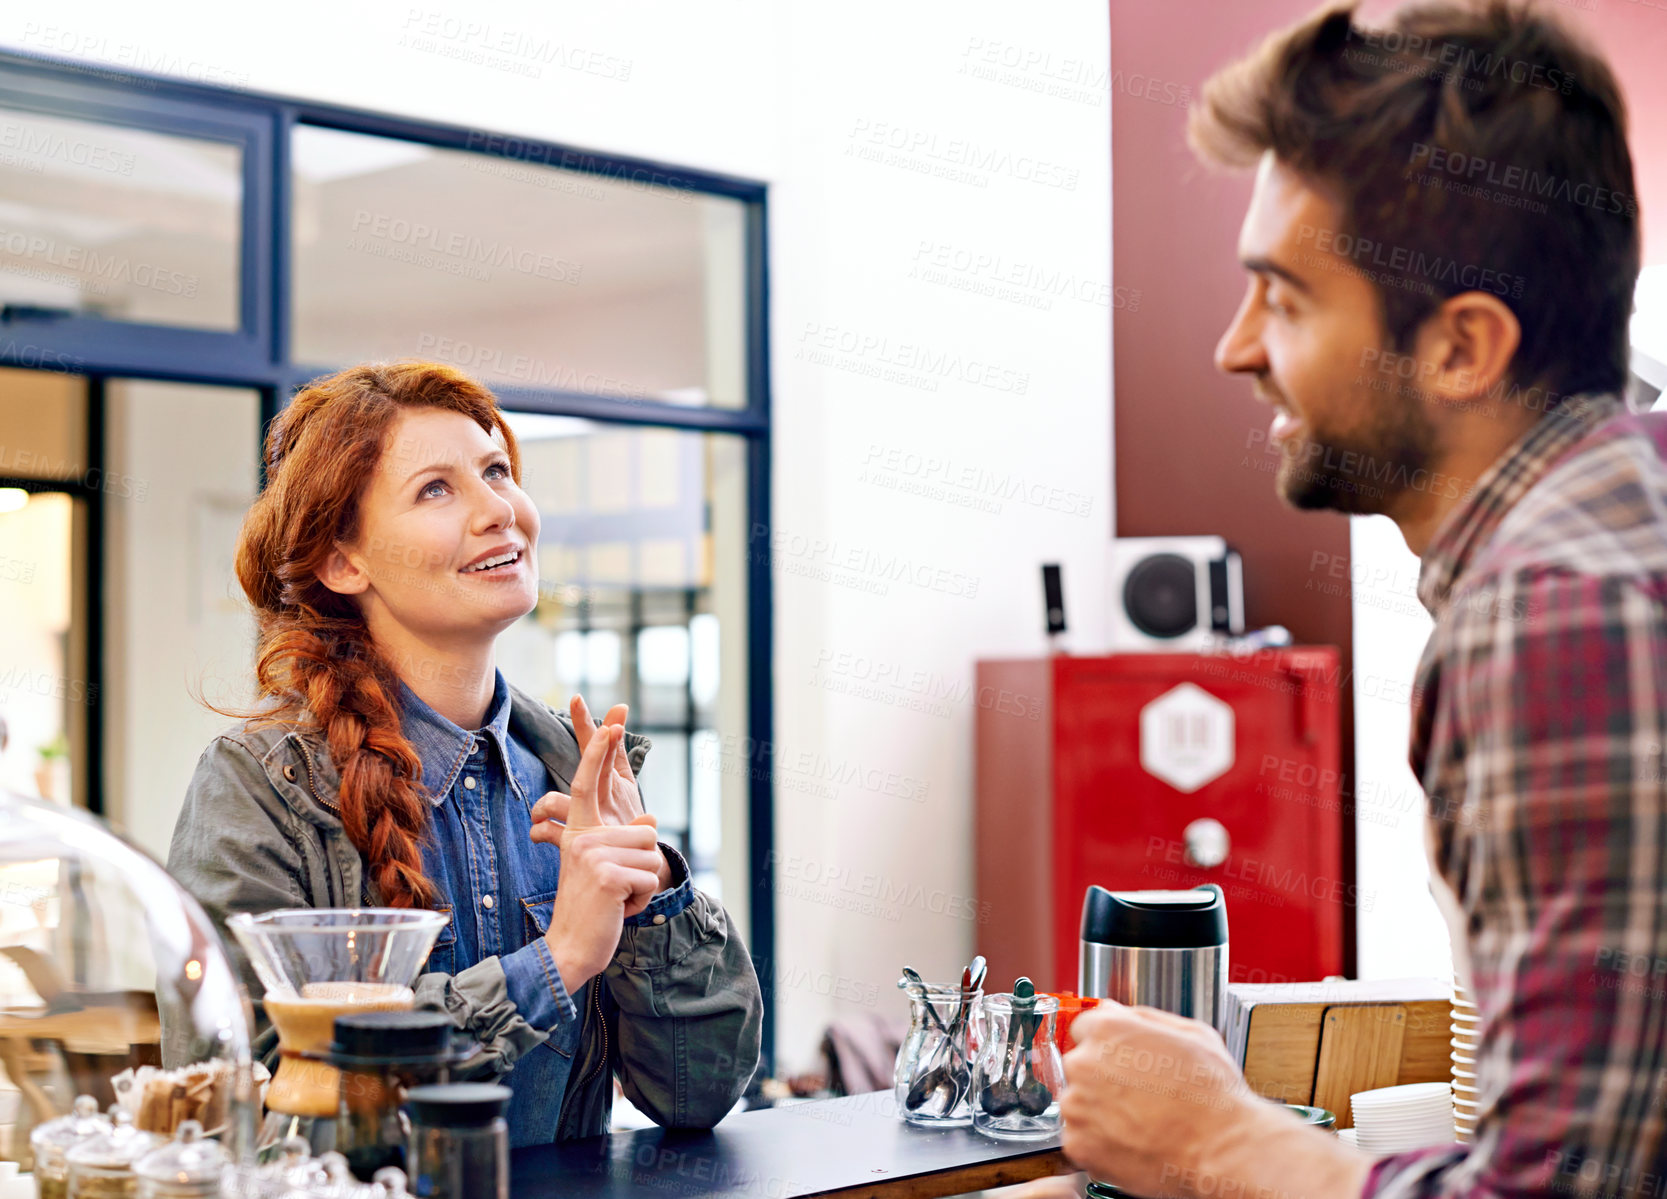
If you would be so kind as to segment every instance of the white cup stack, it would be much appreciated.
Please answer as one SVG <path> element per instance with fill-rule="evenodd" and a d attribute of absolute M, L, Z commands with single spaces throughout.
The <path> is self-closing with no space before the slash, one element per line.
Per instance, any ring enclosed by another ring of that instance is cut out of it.
<path fill-rule="evenodd" d="M 1455 1134 L 1458 1141 L 1468 1143 L 1473 1140 L 1480 1109 L 1480 1093 L 1478 1088 L 1477 1053 L 1480 1044 L 1481 1018 L 1470 992 L 1456 978 L 1452 1005 L 1451 1048 Z"/>
<path fill-rule="evenodd" d="M 1350 1098 L 1358 1146 L 1367 1152 L 1380 1155 L 1454 1143 L 1454 1109 L 1451 1085 L 1445 1081 L 1402 1085 L 1357 1093 Z"/>

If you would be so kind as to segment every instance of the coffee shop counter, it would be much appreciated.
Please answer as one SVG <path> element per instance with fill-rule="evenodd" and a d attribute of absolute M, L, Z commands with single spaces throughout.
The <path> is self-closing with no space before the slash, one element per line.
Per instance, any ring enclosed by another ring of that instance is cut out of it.
<path fill-rule="evenodd" d="M 618 1199 L 653 1194 L 693 1199 L 703 1196 L 745 1196 L 749 1199 L 798 1199 L 809 1196 L 884 1196 L 888 1199 L 927 1199 L 1002 1186 L 1073 1171 L 1059 1148 L 1058 1138 L 1026 1142 L 993 1140 L 966 1127 L 938 1130 L 915 1127 L 902 1122 L 892 1093 L 876 1092 L 739 1114 L 710 1132 L 650 1129 L 516 1150 L 512 1153 L 511 1192 L 518 1199 Z"/>

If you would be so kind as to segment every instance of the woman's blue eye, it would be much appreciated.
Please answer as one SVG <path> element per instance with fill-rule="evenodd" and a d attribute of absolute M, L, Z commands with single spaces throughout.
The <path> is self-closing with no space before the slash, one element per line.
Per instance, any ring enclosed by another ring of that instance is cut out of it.
<path fill-rule="evenodd" d="M 490 472 L 495 471 L 501 472 L 500 478 L 511 478 L 508 462 L 498 461 L 489 464 L 484 470 L 490 478 Z M 429 498 L 434 488 L 443 488 L 447 485 L 440 479 L 436 479 L 425 485 L 419 492 L 419 498 Z"/>

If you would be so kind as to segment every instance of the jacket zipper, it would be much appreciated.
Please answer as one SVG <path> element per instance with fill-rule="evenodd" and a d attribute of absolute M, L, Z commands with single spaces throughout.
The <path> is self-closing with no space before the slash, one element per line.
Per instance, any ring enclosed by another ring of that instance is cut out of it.
<path fill-rule="evenodd" d="M 316 801 L 321 803 L 340 814 L 340 806 L 323 798 L 320 794 L 317 787 L 312 758 L 304 742 L 297 738 L 296 743 L 301 750 L 305 761 L 309 782 L 309 787 Z"/>
<path fill-rule="evenodd" d="M 581 1087 L 588 1086 L 607 1063 L 609 1051 L 609 1042 L 605 1019 L 600 1001 L 600 977 L 592 981 L 592 1001 L 602 1035 L 603 1052 L 597 1066 L 584 1080 Z"/>

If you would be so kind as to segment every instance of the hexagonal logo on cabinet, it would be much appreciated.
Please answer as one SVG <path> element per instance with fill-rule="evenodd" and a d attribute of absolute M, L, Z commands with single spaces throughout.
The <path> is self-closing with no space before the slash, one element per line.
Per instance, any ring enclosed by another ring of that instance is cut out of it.
<path fill-rule="evenodd" d="M 1232 707 L 1194 684 L 1182 683 L 1146 705 L 1140 713 L 1140 760 L 1146 771 L 1184 793 L 1191 793 L 1227 772 L 1233 766 L 1235 718 Z"/>

